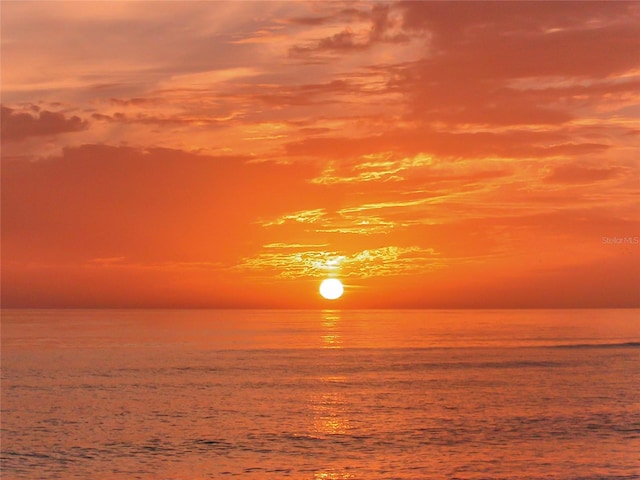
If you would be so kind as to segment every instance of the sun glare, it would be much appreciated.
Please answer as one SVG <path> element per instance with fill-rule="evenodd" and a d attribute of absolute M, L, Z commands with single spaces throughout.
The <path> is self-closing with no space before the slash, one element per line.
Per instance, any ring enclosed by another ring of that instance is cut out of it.
<path fill-rule="evenodd" d="M 344 289 L 343 285 L 340 280 L 333 278 L 323 280 L 320 286 L 319 290 L 322 297 L 329 300 L 333 300 L 337 299 L 343 295 Z"/>

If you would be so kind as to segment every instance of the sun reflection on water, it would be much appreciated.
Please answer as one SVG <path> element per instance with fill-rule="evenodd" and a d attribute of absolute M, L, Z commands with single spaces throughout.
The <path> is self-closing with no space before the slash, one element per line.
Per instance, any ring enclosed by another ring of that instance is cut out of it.
<path fill-rule="evenodd" d="M 322 324 L 321 322 L 322 329 L 321 340 L 323 348 L 342 348 L 343 346 L 342 336 L 340 330 L 340 319 L 341 319 L 339 310 L 323 310 L 322 315 Z"/>
<path fill-rule="evenodd" d="M 350 427 L 350 421 L 347 414 L 347 402 L 339 386 L 347 380 L 345 376 L 332 374 L 325 374 L 319 378 L 319 388 L 311 395 L 310 408 L 313 413 L 313 424 L 312 428 L 314 435 L 337 435 L 347 433 Z M 323 310 L 321 320 L 320 346 L 324 349 L 338 349 L 343 348 L 340 324 L 341 317 L 339 310 Z M 343 478 L 345 477 L 326 476 L 317 478 Z M 332 473 L 322 473 L 328 475 L 335 475 Z"/>
<path fill-rule="evenodd" d="M 355 474 L 341 472 L 329 471 L 324 471 L 322 472 L 317 472 L 313 475 L 315 480 L 331 480 L 346 479 L 350 479 L 355 478 Z"/>
<path fill-rule="evenodd" d="M 346 434 L 350 427 L 350 421 L 347 415 L 345 398 L 340 392 L 327 392 L 314 396 L 311 407 L 314 414 L 313 429 L 316 434 L 329 435 Z"/>

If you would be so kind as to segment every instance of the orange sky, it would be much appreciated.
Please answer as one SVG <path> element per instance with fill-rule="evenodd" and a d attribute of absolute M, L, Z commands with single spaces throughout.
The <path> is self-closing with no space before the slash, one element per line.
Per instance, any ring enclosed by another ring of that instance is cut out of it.
<path fill-rule="evenodd" d="M 123 2 L 2 2 L 2 306 L 311 307 L 571 307 L 640 306 L 640 4 L 617 2 Z M 320 279 L 337 275 L 346 285 L 345 297 L 332 303 L 317 294 Z"/>

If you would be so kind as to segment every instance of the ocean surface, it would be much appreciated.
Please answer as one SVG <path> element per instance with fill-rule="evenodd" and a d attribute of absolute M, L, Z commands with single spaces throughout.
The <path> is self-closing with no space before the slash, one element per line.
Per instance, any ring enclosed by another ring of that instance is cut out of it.
<path fill-rule="evenodd" d="M 640 310 L 360 311 L 107 310 L 3 310 L 1 322 L 1 475 L 3 479 L 280 479 L 640 479 Z"/>

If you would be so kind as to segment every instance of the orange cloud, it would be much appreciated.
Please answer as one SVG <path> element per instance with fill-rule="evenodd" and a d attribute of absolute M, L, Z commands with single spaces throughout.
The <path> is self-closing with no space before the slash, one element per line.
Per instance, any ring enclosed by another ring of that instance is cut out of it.
<path fill-rule="evenodd" d="M 14 142 L 23 140 L 29 137 L 38 136 L 51 136 L 62 133 L 69 132 L 75 132 L 87 129 L 89 124 L 76 115 L 67 118 L 64 113 L 44 110 L 40 110 L 36 107 L 36 114 L 34 116 L 26 112 L 19 112 L 11 108 L 2 106 L 1 118 L 2 138 L 3 142 Z"/>
<path fill-rule="evenodd" d="M 294 247 L 291 252 L 269 251 L 274 247 L 264 246 L 267 251 L 256 256 L 243 259 L 238 268 L 264 275 L 276 275 L 286 278 L 297 278 L 324 277 L 328 275 L 337 275 L 356 278 L 385 277 L 395 275 L 405 275 L 413 273 L 423 273 L 438 268 L 442 268 L 445 264 L 434 250 L 415 246 L 406 247 L 388 246 L 347 254 L 343 252 L 336 252 L 321 250 L 299 251 L 299 247 Z"/>

